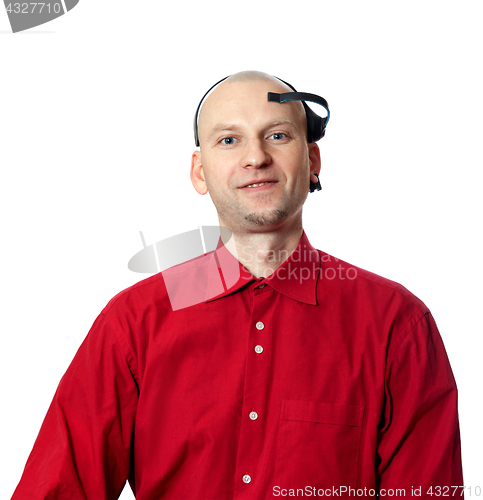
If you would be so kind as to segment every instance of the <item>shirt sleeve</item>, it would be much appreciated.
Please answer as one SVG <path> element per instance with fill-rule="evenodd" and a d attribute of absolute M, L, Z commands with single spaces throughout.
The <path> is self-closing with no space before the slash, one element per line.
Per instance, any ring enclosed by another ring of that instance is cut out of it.
<path fill-rule="evenodd" d="M 445 495 L 462 499 L 463 483 L 457 403 L 457 388 L 443 343 L 432 315 L 427 311 L 401 341 L 392 358 L 388 360 L 385 391 L 386 401 L 379 437 L 377 461 L 377 479 L 379 490 L 399 489 L 404 488 L 406 497 L 432 498 Z"/>
<path fill-rule="evenodd" d="M 28 459 L 20 481 L 11 500 L 68 500 L 118 499 L 130 474 L 131 464 L 131 446 L 138 395 L 138 387 L 118 341 L 105 316 L 102 312 L 96 319 L 59 384 Z"/>

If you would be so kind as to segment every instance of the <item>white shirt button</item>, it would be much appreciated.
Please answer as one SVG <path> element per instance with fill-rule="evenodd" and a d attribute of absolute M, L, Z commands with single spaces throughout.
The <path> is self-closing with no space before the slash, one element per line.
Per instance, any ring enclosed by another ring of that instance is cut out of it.
<path fill-rule="evenodd" d="M 264 329 L 264 325 L 265 326 L 263 322 L 260 321 L 256 323 L 256 327 L 259 331 L 260 330 Z"/>
<path fill-rule="evenodd" d="M 259 285 L 260 290 L 261 289 L 265 287 L 265 283 L 263 283 Z"/>
<path fill-rule="evenodd" d="M 256 345 L 254 349 L 255 351 L 255 352 L 259 354 L 263 352 L 263 347 L 261 345 L 257 345 L 257 347 Z"/>
<path fill-rule="evenodd" d="M 242 479 L 243 479 L 243 482 L 247 484 L 251 482 L 251 476 L 247 474 L 245 475 L 244 475 Z"/>
<path fill-rule="evenodd" d="M 251 412 L 250 412 L 249 416 L 251 420 L 255 420 L 259 417 L 258 416 L 257 412 L 253 411 Z"/>

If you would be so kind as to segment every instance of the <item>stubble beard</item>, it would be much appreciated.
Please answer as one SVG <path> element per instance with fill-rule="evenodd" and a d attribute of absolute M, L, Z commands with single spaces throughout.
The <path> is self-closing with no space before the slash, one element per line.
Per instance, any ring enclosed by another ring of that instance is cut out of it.
<path fill-rule="evenodd" d="M 272 225 L 284 219 L 288 216 L 290 203 L 285 202 L 274 208 L 270 208 L 257 210 L 247 211 L 251 209 L 238 202 L 219 203 L 217 209 L 222 218 L 228 222 L 229 220 L 233 225 L 233 227 L 245 227 L 245 229 L 256 226 L 259 228 L 266 226 Z"/>
<path fill-rule="evenodd" d="M 261 226 L 272 224 L 276 223 L 283 219 L 287 216 L 287 212 L 285 210 L 275 209 L 266 213 L 258 212 L 252 212 L 245 215 L 244 219 L 249 222 L 256 225 Z"/>
<path fill-rule="evenodd" d="M 283 208 L 276 208 L 274 209 L 254 211 L 246 213 L 246 207 L 236 206 L 223 206 L 217 205 L 217 210 L 222 219 L 227 223 L 228 227 L 232 228 L 245 226 L 246 229 L 250 226 L 254 226 L 261 227 L 274 224 L 286 218 L 289 213 Z"/>

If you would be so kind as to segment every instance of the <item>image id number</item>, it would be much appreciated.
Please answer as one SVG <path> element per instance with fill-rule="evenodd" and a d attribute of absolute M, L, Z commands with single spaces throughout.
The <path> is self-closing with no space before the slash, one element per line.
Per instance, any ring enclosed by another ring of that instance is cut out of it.
<path fill-rule="evenodd" d="M 43 10 L 45 14 L 46 13 L 50 13 L 52 12 L 57 14 L 61 12 L 62 8 L 61 4 L 57 2 L 55 3 L 33 3 L 9 3 L 6 8 L 8 13 L 20 13 L 25 14 L 42 13 Z"/>

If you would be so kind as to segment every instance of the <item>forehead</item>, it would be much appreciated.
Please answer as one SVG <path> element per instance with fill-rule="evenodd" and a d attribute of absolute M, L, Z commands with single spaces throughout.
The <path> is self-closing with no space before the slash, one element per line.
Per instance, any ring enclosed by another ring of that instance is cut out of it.
<path fill-rule="evenodd" d="M 221 123 L 226 124 L 233 124 L 239 126 L 262 126 L 266 123 L 282 120 L 288 120 L 292 122 L 298 127 L 304 127 L 306 119 L 303 105 L 296 101 L 283 103 L 271 102 L 267 99 L 268 92 L 283 93 L 293 91 L 281 82 L 268 80 L 263 80 L 235 82 L 227 80 L 214 89 L 204 102 L 200 111 L 198 127 L 201 135 L 205 135 Z"/>

